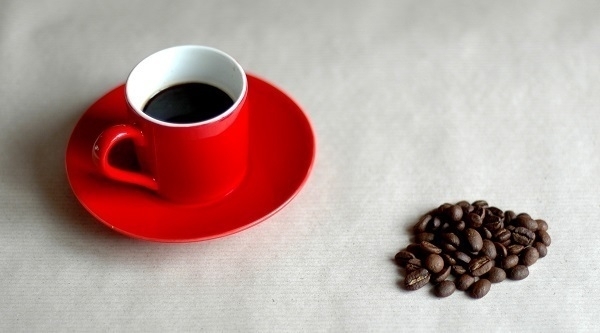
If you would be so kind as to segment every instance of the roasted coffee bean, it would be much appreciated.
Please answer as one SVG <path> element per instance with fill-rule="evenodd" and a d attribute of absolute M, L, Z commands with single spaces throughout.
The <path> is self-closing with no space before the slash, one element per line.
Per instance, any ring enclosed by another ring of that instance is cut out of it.
<path fill-rule="evenodd" d="M 525 246 L 531 245 L 536 238 L 536 236 L 534 232 L 524 227 L 517 227 L 512 233 L 512 240 L 516 243 Z M 540 231 L 543 232 L 545 231 Z"/>
<path fill-rule="evenodd" d="M 529 271 L 527 266 L 523 265 L 518 265 L 510 269 L 508 274 L 508 278 L 512 280 L 520 280 L 524 279 L 529 275 Z"/>
<path fill-rule="evenodd" d="M 469 246 L 469 250 L 475 252 L 476 252 L 480 251 L 483 245 L 483 240 L 480 234 L 475 229 L 471 228 L 467 228 L 466 230 L 465 228 L 465 234 L 467 242 Z"/>
<path fill-rule="evenodd" d="M 464 200 L 457 202 L 456 205 L 462 207 L 460 208 L 466 209 L 468 210 L 471 205 L 468 201 Z"/>
<path fill-rule="evenodd" d="M 551 239 L 549 234 L 544 230 L 538 230 L 537 233 L 537 240 L 542 243 L 547 247 L 550 246 L 551 242 Z"/>
<path fill-rule="evenodd" d="M 491 231 L 487 228 L 486 227 L 482 227 L 481 229 L 480 227 L 480 233 L 483 239 L 492 239 L 493 236 Z"/>
<path fill-rule="evenodd" d="M 461 275 L 467 273 L 467 269 L 464 267 L 460 265 L 454 265 L 453 264 L 452 269 L 453 274 L 458 275 L 456 276 Z"/>
<path fill-rule="evenodd" d="M 437 284 L 434 289 L 434 294 L 438 297 L 446 297 L 451 295 L 456 289 L 455 285 L 453 281 L 446 280 Z"/>
<path fill-rule="evenodd" d="M 512 234 L 509 230 L 505 228 L 501 228 L 494 232 L 493 237 L 494 240 L 499 242 L 503 242 L 510 239 Z"/>
<path fill-rule="evenodd" d="M 547 248 L 552 241 L 547 231 L 549 225 L 542 219 L 535 220 L 526 213 L 517 214 L 510 210 L 504 211 L 481 200 L 470 203 L 466 201 L 460 201 L 455 204 L 445 203 L 423 215 L 413 227 L 413 242 L 404 249 L 395 254 L 394 261 L 406 269 L 400 271 L 405 273 L 404 285 L 407 290 L 416 290 L 428 283 L 435 285 L 433 293 L 440 297 L 446 297 L 456 289 L 468 291 L 471 297 L 481 298 L 489 292 L 491 284 L 500 282 L 507 278 L 518 280 L 528 276 L 528 267 L 547 254 Z M 455 278 L 452 282 L 451 273 Z"/>
<path fill-rule="evenodd" d="M 463 210 L 460 206 L 456 205 L 454 205 L 447 208 L 445 212 L 447 217 L 452 221 L 459 221 L 462 219 L 463 215 Z"/>
<path fill-rule="evenodd" d="M 522 251 L 522 252 L 520 256 L 521 260 L 522 265 L 530 266 L 534 264 L 539 258 L 539 254 L 538 250 L 534 247 L 529 247 Z"/>
<path fill-rule="evenodd" d="M 466 291 L 476 280 L 475 277 L 472 276 L 468 274 L 462 274 L 455 280 L 455 284 L 457 289 L 462 291 Z"/>
<path fill-rule="evenodd" d="M 406 251 L 413 253 L 416 256 L 418 256 L 422 254 L 422 251 L 420 245 L 417 243 L 411 243 L 406 247 Z"/>
<path fill-rule="evenodd" d="M 438 230 L 441 227 L 442 223 L 441 219 L 440 218 L 436 216 L 431 219 L 428 224 L 427 229 L 428 230 L 433 232 Z"/>
<path fill-rule="evenodd" d="M 423 265 L 421 260 L 416 258 L 406 261 L 408 262 L 405 264 L 405 268 L 407 272 L 409 272 L 423 268 Z"/>
<path fill-rule="evenodd" d="M 431 243 L 426 241 L 419 242 L 421 250 L 425 253 L 432 254 L 430 253 L 439 254 L 443 251 L 440 248 Z"/>
<path fill-rule="evenodd" d="M 480 279 L 474 283 L 471 287 L 469 295 L 474 298 L 478 299 L 484 297 L 489 291 L 491 287 L 491 283 L 489 280 L 485 279 Z"/>
<path fill-rule="evenodd" d="M 415 241 L 419 243 L 423 241 L 432 242 L 433 242 L 435 238 L 435 234 L 434 233 L 422 232 L 424 233 L 420 233 L 415 236 Z"/>
<path fill-rule="evenodd" d="M 504 270 L 510 269 L 516 266 L 519 262 L 519 258 L 518 256 L 513 254 L 514 255 L 509 255 L 502 260 L 501 263 L 501 268 L 506 269 Z"/>
<path fill-rule="evenodd" d="M 413 230 L 414 233 L 421 233 L 425 232 L 429 223 L 429 222 L 432 218 L 433 217 L 429 214 L 425 214 L 427 215 L 422 216 L 416 224 L 414 225 Z"/>
<path fill-rule="evenodd" d="M 442 235 L 442 239 L 448 243 L 453 245 L 456 247 L 460 246 L 460 238 L 454 233 L 446 233 Z"/>
<path fill-rule="evenodd" d="M 490 258 L 491 259 L 495 259 L 497 255 L 496 247 L 492 241 L 487 239 L 483 239 L 483 245 L 481 250 L 480 253 Z"/>
<path fill-rule="evenodd" d="M 466 223 L 468 227 L 473 228 L 478 228 L 482 226 L 483 222 L 481 216 L 473 212 L 472 212 L 467 215 L 465 223 Z"/>
<path fill-rule="evenodd" d="M 457 247 L 453 245 L 446 242 L 443 242 L 439 245 L 442 250 L 442 252 L 451 253 L 457 250 Z"/>
<path fill-rule="evenodd" d="M 456 264 L 456 260 L 450 255 L 448 253 L 444 253 L 441 255 L 444 260 L 444 261 L 447 266 L 451 266 Z"/>
<path fill-rule="evenodd" d="M 435 274 L 432 274 L 431 278 L 430 280 L 435 283 L 437 283 L 441 282 L 445 280 L 450 276 L 451 272 L 451 267 L 449 266 L 445 266 L 441 271 Z"/>
<path fill-rule="evenodd" d="M 503 244 L 496 242 L 495 241 L 494 245 L 496 249 L 497 257 L 503 258 L 507 256 L 508 254 L 506 247 Z"/>
<path fill-rule="evenodd" d="M 484 200 L 478 200 L 476 201 L 475 201 L 471 204 L 474 206 L 482 208 L 485 208 L 489 206 L 487 202 Z"/>
<path fill-rule="evenodd" d="M 444 261 L 443 259 L 440 255 L 436 254 L 431 254 L 426 257 L 426 258 L 424 262 L 424 267 L 430 271 L 432 273 L 437 273 L 441 271 L 444 267 Z"/>
<path fill-rule="evenodd" d="M 404 285 L 407 290 L 416 290 L 424 286 L 429 282 L 430 278 L 430 273 L 426 269 L 422 268 L 411 272 L 406 276 Z"/>
<path fill-rule="evenodd" d="M 398 265 L 403 266 L 411 259 L 415 259 L 415 255 L 412 253 L 408 251 L 404 250 L 402 250 L 395 255 L 395 261 Z"/>
<path fill-rule="evenodd" d="M 526 248 L 522 245 L 518 244 L 512 244 L 507 247 L 507 251 L 509 255 L 522 253 L 521 252 Z"/>
<path fill-rule="evenodd" d="M 538 220 L 535 220 L 538 226 L 537 230 L 542 230 L 546 231 L 548 230 L 548 226 L 547 222 L 541 219 L 536 219 Z"/>
<path fill-rule="evenodd" d="M 471 275 L 476 277 L 481 276 L 485 274 L 493 267 L 494 267 L 495 263 L 493 260 L 486 256 L 481 256 L 483 257 L 478 257 L 471 260 L 469 264 L 469 270 Z"/>
<path fill-rule="evenodd" d="M 492 267 L 488 273 L 487 272 L 486 278 L 492 283 L 498 283 L 504 281 L 506 278 L 506 273 L 502 268 L 496 267 Z"/>
<path fill-rule="evenodd" d="M 469 264 L 470 260 L 471 262 L 471 257 L 467 254 L 463 252 L 459 251 L 456 251 L 453 255 L 457 262 L 457 264 Z"/>
<path fill-rule="evenodd" d="M 533 247 L 537 249 L 539 254 L 539 258 L 542 258 L 546 256 L 547 254 L 547 248 L 543 243 L 539 242 L 535 242 L 533 245 Z"/>
<path fill-rule="evenodd" d="M 538 226 L 537 222 L 527 215 L 520 215 L 515 219 L 514 224 L 515 226 L 519 227 L 523 227 L 533 231 L 537 230 Z"/>
<path fill-rule="evenodd" d="M 504 224 L 502 219 L 498 217 L 494 216 L 488 217 L 486 215 L 486 220 L 484 220 L 484 226 L 491 231 L 494 232 L 504 227 Z"/>
<path fill-rule="evenodd" d="M 457 231 L 462 231 L 466 228 L 466 224 L 463 220 L 454 223 L 454 229 L 459 230 Z"/>
<path fill-rule="evenodd" d="M 505 225 L 507 225 L 511 224 L 514 219 L 516 218 L 516 214 L 515 212 L 511 210 L 508 210 L 504 212 L 504 221 Z"/>

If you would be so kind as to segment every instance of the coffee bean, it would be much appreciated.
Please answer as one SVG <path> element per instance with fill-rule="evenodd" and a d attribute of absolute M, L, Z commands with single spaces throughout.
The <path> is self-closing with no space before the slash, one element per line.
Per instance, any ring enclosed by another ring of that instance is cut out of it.
<path fill-rule="evenodd" d="M 515 220 L 514 222 L 513 222 L 515 226 L 519 227 L 523 227 L 533 231 L 537 230 L 538 226 L 537 222 L 527 215 L 519 215 Z"/>
<path fill-rule="evenodd" d="M 547 231 L 549 225 L 542 219 L 534 220 L 529 214 L 523 213 L 517 214 L 511 210 L 503 211 L 497 207 L 491 206 L 484 200 L 477 200 L 471 204 L 463 200 L 455 204 L 445 203 L 423 215 L 413 227 L 413 242 L 404 249 L 395 254 L 394 261 L 405 269 L 400 271 L 405 272 L 404 287 L 408 290 L 416 290 L 429 283 L 435 285 L 433 293 L 439 297 L 447 297 L 456 289 L 467 291 L 473 298 L 481 298 L 489 292 L 491 283 L 498 283 L 507 278 L 519 280 L 528 276 L 528 266 L 533 265 L 538 259 L 547 255 L 547 248 L 552 241 Z M 451 274 L 455 276 L 454 280 L 448 280 Z"/>
<path fill-rule="evenodd" d="M 435 238 L 435 234 L 434 233 L 422 232 L 424 233 L 420 233 L 415 236 L 415 241 L 419 243 L 423 241 L 432 242 L 433 242 Z"/>
<path fill-rule="evenodd" d="M 441 249 L 430 242 L 424 241 L 423 241 L 419 243 L 420 245 L 421 250 L 425 253 L 429 253 L 429 254 L 433 253 L 435 254 L 439 254 L 443 251 Z"/>
<path fill-rule="evenodd" d="M 539 258 L 542 258 L 546 256 L 547 254 L 547 248 L 543 243 L 539 242 L 536 242 L 532 245 L 538 250 L 539 256 Z"/>
<path fill-rule="evenodd" d="M 547 247 L 550 246 L 551 242 L 551 239 L 549 234 L 544 230 L 538 230 L 537 233 L 537 239 Z"/>
<path fill-rule="evenodd" d="M 488 273 L 487 273 L 486 277 L 490 282 L 494 283 L 498 283 L 504 281 L 506 278 L 506 273 L 502 268 L 498 267 L 492 267 Z"/>
<path fill-rule="evenodd" d="M 501 229 L 496 230 L 493 235 L 493 239 L 496 241 L 501 242 L 503 242 L 510 239 L 512 234 L 512 232 L 505 228 L 501 228 Z"/>
<path fill-rule="evenodd" d="M 443 240 L 452 245 L 456 247 L 460 246 L 460 238 L 454 233 L 446 233 L 442 235 Z"/>
<path fill-rule="evenodd" d="M 495 264 L 493 260 L 486 256 L 482 256 L 484 257 L 478 257 L 473 259 L 469 264 L 469 270 L 471 275 L 476 277 L 481 276 L 487 273 Z"/>
<path fill-rule="evenodd" d="M 467 269 L 464 267 L 460 265 L 453 265 L 452 268 L 452 272 L 456 275 L 462 275 L 466 273 L 467 273 Z"/>
<path fill-rule="evenodd" d="M 481 250 L 480 253 L 490 258 L 491 259 L 495 259 L 497 255 L 496 247 L 492 241 L 488 239 L 484 239 L 483 241 L 483 245 Z"/>
<path fill-rule="evenodd" d="M 445 266 L 441 271 L 437 273 L 432 275 L 430 280 L 434 282 L 434 283 L 438 283 L 447 279 L 451 273 L 451 266 Z"/>
<path fill-rule="evenodd" d="M 469 295 L 474 298 L 478 299 L 484 297 L 489 291 L 491 287 L 491 283 L 489 280 L 485 279 L 480 279 L 474 283 L 471 287 Z"/>
<path fill-rule="evenodd" d="M 523 265 L 518 265 L 510 269 L 508 274 L 508 278 L 514 280 L 520 280 L 524 279 L 529 275 L 529 271 L 527 266 Z"/>
<path fill-rule="evenodd" d="M 407 261 L 406 265 L 405 263 L 405 268 L 407 272 L 411 272 L 423 268 L 423 265 L 421 260 L 417 258 L 415 258 Z"/>
<path fill-rule="evenodd" d="M 530 266 L 534 264 L 538 259 L 539 258 L 539 254 L 538 250 L 534 247 L 529 247 L 522 251 L 521 255 L 521 262 L 523 265 Z"/>
<path fill-rule="evenodd" d="M 416 224 L 414 225 L 413 230 L 414 233 L 421 233 L 425 232 L 430 220 L 432 219 L 432 216 L 429 214 L 422 216 Z"/>
<path fill-rule="evenodd" d="M 501 268 L 505 269 L 510 269 L 514 267 L 518 264 L 519 260 L 519 258 L 517 255 L 511 254 L 513 255 L 509 255 L 502 260 L 501 263 Z"/>
<path fill-rule="evenodd" d="M 456 205 L 455 205 L 448 207 L 445 212 L 447 217 L 452 221 L 459 221 L 462 219 L 463 215 L 463 210 L 460 206 Z"/>
<path fill-rule="evenodd" d="M 428 225 L 428 230 L 434 232 L 438 230 L 439 230 L 442 225 L 442 220 L 438 217 L 437 216 L 430 220 L 430 221 Z"/>
<path fill-rule="evenodd" d="M 444 253 L 441 255 L 444 260 L 444 261 L 447 266 L 451 266 L 456 264 L 456 260 L 451 256 L 447 253 Z"/>
<path fill-rule="evenodd" d="M 420 245 L 416 243 L 411 243 L 406 247 L 406 251 L 413 253 L 416 256 L 418 256 L 422 254 L 422 251 Z"/>
<path fill-rule="evenodd" d="M 416 290 L 424 286 L 429 282 L 430 278 L 430 273 L 426 269 L 422 268 L 411 272 L 406 276 L 404 287 L 408 290 Z"/>
<path fill-rule="evenodd" d="M 538 226 L 537 228 L 538 230 L 542 230 L 546 231 L 548 230 L 548 226 L 547 222 L 541 219 L 537 219 L 536 222 Z"/>
<path fill-rule="evenodd" d="M 480 208 L 485 208 L 489 206 L 487 202 L 484 200 L 477 200 L 472 203 L 472 205 L 477 207 Z"/>
<path fill-rule="evenodd" d="M 505 225 L 510 224 L 516 218 L 516 214 L 515 212 L 511 210 L 508 210 L 504 212 L 504 218 Z"/>
<path fill-rule="evenodd" d="M 454 223 L 454 229 L 456 229 L 458 231 L 462 231 L 466 228 L 466 224 L 463 220 Z"/>
<path fill-rule="evenodd" d="M 492 232 L 487 228 L 486 227 L 482 227 L 481 229 L 480 227 L 480 234 L 481 234 L 483 239 L 486 239 L 491 240 L 493 236 Z"/>
<path fill-rule="evenodd" d="M 395 261 L 398 265 L 403 266 L 411 259 L 415 259 L 415 258 L 414 254 L 405 250 L 402 250 L 395 255 Z"/>
<path fill-rule="evenodd" d="M 517 244 L 512 244 L 507 247 L 507 251 L 509 255 L 515 254 L 519 254 L 525 248 L 523 245 Z"/>
<path fill-rule="evenodd" d="M 436 285 L 434 289 L 434 294 L 438 297 L 446 297 L 451 295 L 456 289 L 455 285 L 453 281 L 445 280 Z"/>
<path fill-rule="evenodd" d="M 456 251 L 453 255 L 457 262 L 457 264 L 467 264 L 471 261 L 471 257 L 467 254 L 463 252 L 459 251 Z"/>
<path fill-rule="evenodd" d="M 473 212 L 472 212 L 468 214 L 465 222 L 469 228 L 478 228 L 482 226 L 483 222 L 481 216 Z"/>
<path fill-rule="evenodd" d="M 534 232 L 524 227 L 517 227 L 512 233 L 512 240 L 516 243 L 525 246 L 531 245 L 536 238 L 536 236 Z M 543 232 L 545 231 L 540 231 Z"/>
<path fill-rule="evenodd" d="M 431 273 L 437 273 L 441 271 L 444 267 L 444 261 L 442 257 L 440 255 L 436 254 L 431 254 L 426 257 L 424 264 L 424 267 L 428 269 Z"/>
<path fill-rule="evenodd" d="M 455 280 L 455 284 L 457 289 L 462 291 L 466 291 L 476 280 L 475 277 L 472 276 L 468 274 L 462 274 Z"/>
<path fill-rule="evenodd" d="M 504 258 L 508 255 L 506 247 L 502 244 L 497 242 L 495 242 L 494 245 L 496 249 L 497 257 Z"/>
<path fill-rule="evenodd" d="M 483 245 L 483 240 L 481 236 L 475 229 L 471 228 L 467 228 L 466 230 L 465 228 L 465 234 L 467 242 L 468 242 L 469 248 L 471 251 L 476 252 L 480 251 Z"/>
<path fill-rule="evenodd" d="M 456 251 L 457 249 L 457 247 L 453 245 L 446 242 L 442 242 L 440 245 L 440 247 L 442 250 L 442 252 L 450 253 Z"/>

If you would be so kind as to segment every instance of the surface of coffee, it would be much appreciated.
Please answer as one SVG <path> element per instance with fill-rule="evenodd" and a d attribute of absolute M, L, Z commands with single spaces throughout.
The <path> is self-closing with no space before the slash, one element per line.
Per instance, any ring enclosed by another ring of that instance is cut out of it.
<path fill-rule="evenodd" d="M 456 290 L 465 291 L 473 298 L 483 298 L 490 290 L 491 284 L 501 282 L 508 278 L 512 280 L 521 280 L 529 276 L 529 267 L 546 255 L 551 239 L 547 231 L 549 225 L 543 220 L 535 220 L 525 213 L 517 214 L 509 210 L 503 211 L 481 200 L 470 203 L 463 201 L 453 204 L 446 203 L 422 216 L 412 228 L 414 234 L 413 242 L 397 253 L 395 257 L 396 263 L 404 268 L 405 279 L 403 285 L 406 290 L 416 290 L 430 283 L 435 285 L 432 293 L 439 297 L 447 297 Z"/>
<path fill-rule="evenodd" d="M 200 122 L 208 120 L 218 116 L 226 111 L 233 105 L 233 101 L 230 96 L 220 89 L 211 85 L 203 83 L 185 83 L 172 86 L 159 92 L 145 104 L 143 111 L 148 115 L 158 120 L 179 124 Z"/>

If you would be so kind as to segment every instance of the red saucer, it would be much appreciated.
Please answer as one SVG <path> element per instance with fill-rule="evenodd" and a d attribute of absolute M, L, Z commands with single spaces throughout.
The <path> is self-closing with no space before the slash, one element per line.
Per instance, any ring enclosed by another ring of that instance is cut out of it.
<path fill-rule="evenodd" d="M 266 219 L 284 206 L 295 196 L 306 181 L 311 170 L 315 155 L 315 139 L 310 123 L 303 111 L 293 100 L 275 86 L 257 77 L 248 75 L 249 93 L 248 98 L 251 106 L 250 123 L 250 163 L 248 173 L 240 187 L 219 202 L 208 205 L 181 205 L 164 201 L 152 192 L 135 186 L 124 184 L 106 179 L 97 172 L 92 161 L 92 145 L 101 131 L 111 125 L 125 122 L 126 104 L 124 97 L 124 86 L 117 87 L 99 99 L 84 113 L 71 134 L 66 153 L 66 167 L 68 180 L 77 198 L 86 209 L 100 221 L 115 230 L 129 236 L 146 240 L 165 242 L 186 242 L 206 240 L 229 235 L 250 227 Z"/>

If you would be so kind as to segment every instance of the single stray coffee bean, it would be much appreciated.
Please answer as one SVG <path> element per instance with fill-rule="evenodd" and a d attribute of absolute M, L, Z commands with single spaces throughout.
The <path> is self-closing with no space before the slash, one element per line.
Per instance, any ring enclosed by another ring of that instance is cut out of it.
<path fill-rule="evenodd" d="M 430 283 L 434 285 L 433 294 L 440 298 L 450 296 L 456 290 L 465 291 L 473 298 L 478 299 L 487 295 L 491 288 L 491 284 L 501 282 L 508 278 L 512 280 L 522 280 L 529 276 L 529 268 L 539 260 L 547 255 L 547 249 L 551 242 L 547 222 L 540 219 L 534 219 L 527 213 L 517 214 L 510 210 L 505 211 L 489 205 L 485 200 L 479 200 L 472 203 L 461 201 L 454 204 L 445 203 L 422 216 L 413 227 L 413 242 L 397 253 L 394 259 L 397 264 L 404 268 L 405 276 L 403 285 L 406 290 L 417 290 Z"/>

